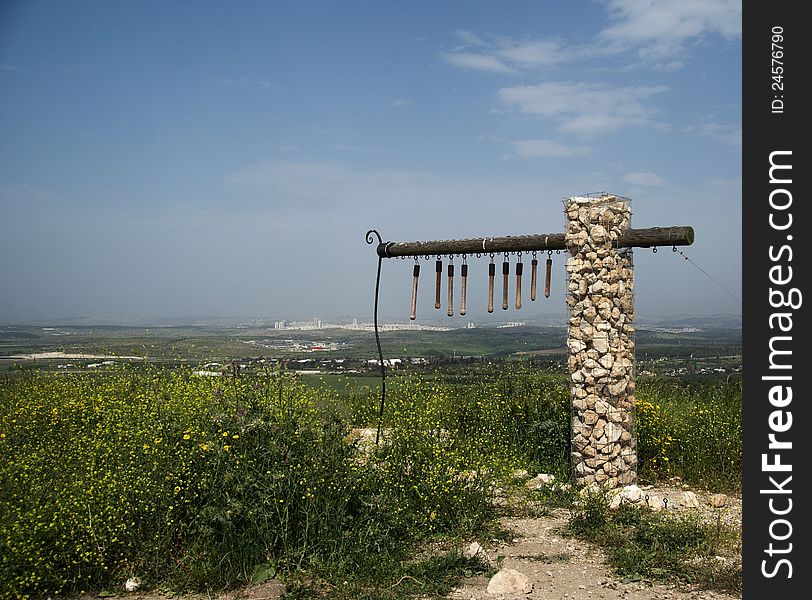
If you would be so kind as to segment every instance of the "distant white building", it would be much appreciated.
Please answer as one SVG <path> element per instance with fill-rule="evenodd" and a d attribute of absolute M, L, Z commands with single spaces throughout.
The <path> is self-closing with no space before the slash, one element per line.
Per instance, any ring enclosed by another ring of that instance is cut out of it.
<path fill-rule="evenodd" d="M 392 359 L 384 359 L 384 367 L 392 367 L 401 364 L 402 360 L 398 358 Z M 370 359 L 366 361 L 368 365 L 380 365 L 380 361 L 377 359 Z"/>

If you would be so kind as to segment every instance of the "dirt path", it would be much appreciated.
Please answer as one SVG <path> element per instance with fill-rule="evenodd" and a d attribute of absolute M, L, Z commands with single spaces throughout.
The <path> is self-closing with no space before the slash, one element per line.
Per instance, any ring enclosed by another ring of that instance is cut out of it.
<path fill-rule="evenodd" d="M 693 588 L 686 585 L 658 584 L 653 585 L 643 582 L 623 582 L 611 574 L 601 549 L 587 542 L 561 535 L 570 516 L 566 509 L 555 509 L 548 516 L 530 517 L 504 517 L 500 519 L 502 526 L 513 533 L 513 539 L 507 543 L 491 540 L 479 540 L 492 564 L 496 564 L 498 557 L 502 555 L 501 569 L 514 569 L 528 576 L 534 585 L 530 594 L 499 595 L 487 593 L 489 579 L 485 577 L 470 578 L 447 597 L 454 600 L 511 600 L 521 598 L 553 600 L 585 600 L 608 599 L 640 600 L 732 600 L 741 596 Z M 697 510 L 708 522 L 716 523 L 717 519 L 726 524 L 741 527 L 741 501 L 737 498 L 728 498 L 724 507 L 712 508 L 709 504 L 710 494 L 695 491 L 701 507 L 689 509 L 679 504 L 685 490 L 680 487 L 659 487 L 643 490 L 650 497 L 668 498 L 669 510 L 682 511 Z M 740 561 L 740 556 L 715 557 L 721 561 Z"/>
<path fill-rule="evenodd" d="M 740 596 L 681 585 L 623 581 L 613 575 L 606 564 L 604 553 L 599 547 L 578 539 L 561 535 L 570 517 L 567 509 L 554 509 L 540 516 L 505 516 L 500 519 L 501 526 L 512 533 L 511 541 L 478 540 L 494 567 L 499 561 L 501 569 L 514 569 L 530 577 L 534 589 L 528 594 L 499 595 L 487 593 L 489 578 L 481 576 L 467 579 L 446 597 L 450 600 L 680 600 L 738 600 Z M 710 524 L 721 523 L 741 530 L 741 498 L 728 496 L 721 508 L 710 507 L 711 493 L 694 490 L 699 503 L 699 507 L 689 508 L 683 505 L 683 495 L 687 488 L 677 483 L 671 486 L 643 487 L 643 494 L 661 503 L 666 498 L 666 510 L 679 512 L 696 511 Z M 176 600 L 283 600 L 285 586 L 276 580 L 261 585 L 244 588 L 215 596 L 192 594 L 173 596 Z M 154 593 L 121 594 L 127 600 L 167 600 L 167 596 Z M 531 514 L 534 510 L 525 504 L 508 511 L 517 514 Z M 740 553 L 714 558 L 720 561 L 741 561 Z"/>

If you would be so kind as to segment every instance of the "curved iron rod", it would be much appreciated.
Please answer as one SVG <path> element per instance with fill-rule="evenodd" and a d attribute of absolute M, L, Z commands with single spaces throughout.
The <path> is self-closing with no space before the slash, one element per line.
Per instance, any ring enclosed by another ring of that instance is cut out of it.
<path fill-rule="evenodd" d="M 378 307 L 381 267 L 383 257 L 379 255 L 378 259 L 374 301 L 374 332 L 378 351 L 381 374 L 381 399 L 378 418 L 378 424 L 376 432 L 376 447 L 379 442 L 382 420 L 385 403 L 386 386 L 385 385 L 385 366 L 380 341 L 378 323 Z M 375 239 L 370 236 L 374 233 L 378 240 L 378 245 L 382 244 L 382 238 L 377 230 L 371 228 L 366 235 L 366 240 L 367 244 L 373 244 Z"/>

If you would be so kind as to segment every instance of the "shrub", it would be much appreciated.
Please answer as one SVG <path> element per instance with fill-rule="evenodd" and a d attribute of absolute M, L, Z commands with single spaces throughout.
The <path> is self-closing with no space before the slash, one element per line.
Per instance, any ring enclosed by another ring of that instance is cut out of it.
<path fill-rule="evenodd" d="M 488 518 L 491 475 L 470 466 L 476 446 L 438 433 L 441 402 L 426 401 L 426 415 L 405 410 L 389 442 L 367 458 L 347 440 L 348 423 L 338 415 L 338 398 L 270 373 L 260 377 L 199 378 L 188 372 L 122 370 L 114 375 L 22 376 L 0 384 L 0 596 L 46 595 L 111 586 L 136 573 L 148 584 L 167 580 L 179 587 L 219 588 L 250 580 L 256 574 L 305 568 L 351 574 L 363 566 L 392 564 L 386 561 L 419 537 L 475 527 Z M 413 398 L 438 395 L 437 389 L 415 387 Z"/>

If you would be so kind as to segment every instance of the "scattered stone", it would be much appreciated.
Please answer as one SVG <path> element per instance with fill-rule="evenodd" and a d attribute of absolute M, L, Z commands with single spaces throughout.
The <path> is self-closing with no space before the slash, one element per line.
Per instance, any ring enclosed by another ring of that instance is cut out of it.
<path fill-rule="evenodd" d="M 647 496 L 645 500 L 646 504 L 652 511 L 657 512 L 663 509 L 664 506 L 662 500 L 659 496 L 655 495 L 650 495 L 652 496 Z"/>
<path fill-rule="evenodd" d="M 684 507 L 694 509 L 700 507 L 700 503 L 695 493 L 691 491 L 685 491 L 681 498 L 681 502 Z"/>
<path fill-rule="evenodd" d="M 533 584 L 530 578 L 526 575 L 514 569 L 502 569 L 493 576 L 490 580 L 487 587 L 487 593 L 493 595 L 508 594 L 522 594 L 526 595 L 531 593 L 533 589 Z"/>
<path fill-rule="evenodd" d="M 128 578 L 125 582 L 124 587 L 127 592 L 132 592 L 136 591 L 140 588 L 141 582 L 138 577 Z"/>
<path fill-rule="evenodd" d="M 622 493 L 626 499 L 632 502 L 638 502 L 643 498 L 642 490 L 637 485 L 631 484 L 633 485 L 628 485 L 622 488 Z"/>
<path fill-rule="evenodd" d="M 712 495 L 709 500 L 709 505 L 715 508 L 720 508 L 725 506 L 727 502 L 727 496 L 724 494 L 718 493 Z"/>
<path fill-rule="evenodd" d="M 463 553 L 466 558 L 473 558 L 479 556 L 482 558 L 487 559 L 487 554 L 482 546 L 477 541 L 473 541 L 469 546 Z"/>
<path fill-rule="evenodd" d="M 531 490 L 539 490 L 552 484 L 555 480 L 555 476 L 551 474 L 538 474 L 537 476 L 530 480 L 525 483 L 526 487 Z"/>
<path fill-rule="evenodd" d="M 632 484 L 613 491 L 609 506 L 610 509 L 616 509 L 622 504 L 639 503 L 643 497 L 642 490 L 637 486 Z"/>

